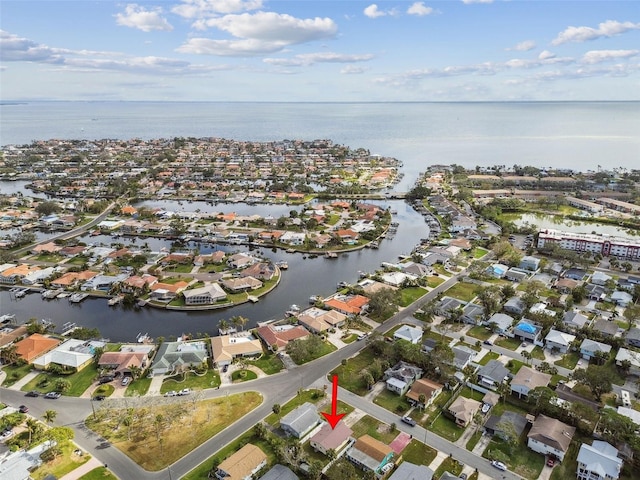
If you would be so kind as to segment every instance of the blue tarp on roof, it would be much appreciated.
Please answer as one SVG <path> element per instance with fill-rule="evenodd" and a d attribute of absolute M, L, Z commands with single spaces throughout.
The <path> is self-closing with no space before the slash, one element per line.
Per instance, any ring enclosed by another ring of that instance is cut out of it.
<path fill-rule="evenodd" d="M 525 322 L 520 322 L 517 326 L 518 329 L 528 333 L 532 333 L 532 334 L 536 332 L 536 328 L 530 324 L 529 324 Z"/>

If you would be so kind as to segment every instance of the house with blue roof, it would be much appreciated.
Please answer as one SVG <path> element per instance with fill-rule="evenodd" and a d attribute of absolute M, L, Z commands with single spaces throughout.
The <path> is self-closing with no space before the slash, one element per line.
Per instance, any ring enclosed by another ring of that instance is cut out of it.
<path fill-rule="evenodd" d="M 539 341 L 539 336 L 542 330 L 542 327 L 533 323 L 529 320 L 523 319 L 517 324 L 513 330 L 513 333 L 515 337 L 523 341 L 529 341 L 535 343 Z"/>
<path fill-rule="evenodd" d="M 505 265 L 501 264 L 493 264 L 487 268 L 486 273 L 496 278 L 500 278 L 504 277 L 504 276 L 509 269 L 509 267 Z"/>

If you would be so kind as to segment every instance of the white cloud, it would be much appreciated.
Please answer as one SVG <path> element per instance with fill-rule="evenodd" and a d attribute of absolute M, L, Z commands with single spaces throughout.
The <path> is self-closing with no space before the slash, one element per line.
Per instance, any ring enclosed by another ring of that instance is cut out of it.
<path fill-rule="evenodd" d="M 365 73 L 366 69 L 360 66 L 354 65 L 348 65 L 343 68 L 340 71 L 341 74 L 349 75 L 354 74 L 360 74 Z"/>
<path fill-rule="evenodd" d="M 151 10 L 147 10 L 143 7 L 136 4 L 128 4 L 125 8 L 125 12 L 116 14 L 116 22 L 118 25 L 136 28 L 145 32 L 157 30 L 162 31 L 170 31 L 174 29 L 162 15 L 162 9 L 158 7 Z"/>
<path fill-rule="evenodd" d="M 363 10 L 364 15 L 370 18 L 376 18 L 384 16 L 388 15 L 387 14 L 386 12 L 379 10 L 377 5 L 376 4 L 372 4 L 367 7 Z"/>
<path fill-rule="evenodd" d="M 346 63 L 363 62 L 371 60 L 375 56 L 371 54 L 357 55 L 342 54 L 331 52 L 321 52 L 317 53 L 301 54 L 291 58 L 267 58 L 263 60 L 264 62 L 272 65 L 285 66 L 308 66 L 317 63 Z"/>
<path fill-rule="evenodd" d="M 494 0 L 462 0 L 464 4 L 472 4 L 479 3 L 486 4 L 493 3 Z"/>
<path fill-rule="evenodd" d="M 553 53 L 547 50 L 543 50 L 538 56 L 538 59 L 541 60 L 546 60 L 551 59 L 556 57 L 557 56 Z"/>
<path fill-rule="evenodd" d="M 407 10 L 407 14 L 411 15 L 424 16 L 429 15 L 434 12 L 433 8 L 425 6 L 423 2 L 414 2 Z"/>
<path fill-rule="evenodd" d="M 237 38 L 232 40 L 213 40 L 205 38 L 192 38 L 177 49 L 178 52 L 227 56 L 253 56 L 276 52 L 290 45 L 299 44 L 321 39 L 334 37 L 337 32 L 337 25 L 329 18 L 319 18 L 301 19 L 285 14 L 279 14 L 271 12 L 258 12 L 254 14 L 227 15 L 217 18 L 212 18 L 202 21 L 203 26 L 217 28 L 230 34 Z"/>
<path fill-rule="evenodd" d="M 533 49 L 536 47 L 536 43 L 534 41 L 530 40 L 526 40 L 517 44 L 517 45 L 511 48 L 507 48 L 507 50 L 524 51 L 528 51 Z"/>
<path fill-rule="evenodd" d="M 563 31 L 559 33 L 557 37 L 552 41 L 552 45 L 558 45 L 570 42 L 575 42 L 579 43 L 603 37 L 610 37 L 624 33 L 631 30 L 636 30 L 640 29 L 640 23 L 624 22 L 620 22 L 612 20 L 608 20 L 599 24 L 597 28 L 582 26 L 578 27 L 570 26 Z"/>
<path fill-rule="evenodd" d="M 625 58 L 635 57 L 639 54 L 639 50 L 595 50 L 586 52 L 582 58 L 582 62 L 588 64 L 594 64 L 603 62 L 611 60 L 615 60 Z"/>
<path fill-rule="evenodd" d="M 256 10 L 262 7 L 263 3 L 262 0 L 182 0 L 182 4 L 173 7 L 172 12 L 182 17 L 190 19 L 215 16 L 219 14 L 228 14 Z"/>
<path fill-rule="evenodd" d="M 58 51 L 47 46 L 37 43 L 33 41 L 2 30 L 0 30 L 0 60 L 5 61 L 21 61 L 38 62 L 57 63 L 63 60 Z"/>

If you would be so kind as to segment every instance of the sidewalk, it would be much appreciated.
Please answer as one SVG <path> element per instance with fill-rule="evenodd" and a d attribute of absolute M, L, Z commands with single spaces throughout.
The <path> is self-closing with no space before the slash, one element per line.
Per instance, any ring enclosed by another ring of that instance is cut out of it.
<path fill-rule="evenodd" d="M 104 466 L 99 460 L 94 457 L 92 457 L 89 461 L 67 474 L 61 477 L 60 480 L 77 480 L 89 472 L 96 468 Z"/>
<path fill-rule="evenodd" d="M 34 371 L 30 372 L 10 387 L 8 387 L 12 390 L 21 390 L 22 387 L 28 383 L 42 372 L 37 371 Z"/>

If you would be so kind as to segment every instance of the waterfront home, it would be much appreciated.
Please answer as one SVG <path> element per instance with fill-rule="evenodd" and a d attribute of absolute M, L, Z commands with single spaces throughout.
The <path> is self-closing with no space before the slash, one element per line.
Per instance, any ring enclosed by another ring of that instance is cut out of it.
<path fill-rule="evenodd" d="M 183 280 L 171 284 L 162 282 L 158 282 L 150 286 L 151 291 L 150 295 L 150 299 L 163 302 L 168 302 L 175 298 L 179 293 L 186 289 L 189 284 Z"/>
<path fill-rule="evenodd" d="M 216 469 L 215 475 L 218 480 L 250 480 L 261 469 L 267 465 L 267 456 L 258 446 L 248 443 L 239 450 L 221 462 Z"/>
<path fill-rule="evenodd" d="M 121 293 L 142 293 L 146 289 L 151 287 L 158 282 L 158 277 L 146 273 L 141 276 L 135 275 L 131 276 L 124 280 L 121 284 Z"/>
<path fill-rule="evenodd" d="M 522 366 L 513 378 L 510 385 L 511 395 L 517 394 L 518 398 L 527 397 L 530 391 L 538 387 L 547 386 L 550 381 L 552 376 L 549 374 L 541 372 L 527 366 Z"/>
<path fill-rule="evenodd" d="M 269 280 L 274 277 L 276 272 L 275 265 L 269 262 L 260 262 L 248 267 L 240 272 L 240 277 L 252 277 L 259 280 L 264 281 Z"/>
<path fill-rule="evenodd" d="M 399 271 L 392 272 L 386 272 L 379 276 L 384 283 L 394 287 L 398 287 L 402 286 L 405 282 L 417 278 L 412 275 L 407 274 Z"/>
<path fill-rule="evenodd" d="M 206 361 L 209 355 L 206 343 L 204 341 L 188 342 L 163 342 L 159 347 L 153 363 L 150 368 L 152 375 L 159 375 L 176 373 L 188 370 L 201 365 Z"/>
<path fill-rule="evenodd" d="M 423 409 L 429 406 L 437 397 L 441 393 L 444 386 L 443 385 L 425 378 L 420 378 L 415 381 L 406 395 L 407 400 L 413 405 Z"/>
<path fill-rule="evenodd" d="M 617 353 L 615 359 L 616 365 L 620 367 L 626 361 L 630 361 L 630 366 L 629 373 L 636 376 L 640 376 L 640 352 L 624 348 L 620 348 Z"/>
<path fill-rule="evenodd" d="M 280 428 L 284 431 L 285 435 L 301 439 L 312 430 L 320 423 L 320 416 L 317 411 L 316 406 L 308 402 L 304 403 L 287 414 L 280 419 Z"/>
<path fill-rule="evenodd" d="M 337 310 L 324 310 L 316 307 L 312 307 L 305 310 L 301 313 L 297 315 L 298 321 L 307 328 L 314 333 L 320 333 L 330 328 L 334 328 L 343 326 L 348 316 Z"/>
<path fill-rule="evenodd" d="M 277 326 L 270 324 L 256 328 L 256 333 L 262 340 L 267 348 L 273 352 L 284 350 L 289 342 L 294 340 L 306 338 L 310 335 L 310 332 L 302 326 L 287 325 Z"/>
<path fill-rule="evenodd" d="M 227 293 L 216 283 L 209 283 L 202 287 L 184 290 L 182 293 L 185 301 L 185 305 L 189 306 L 194 305 L 210 305 L 227 298 Z"/>
<path fill-rule="evenodd" d="M 231 256 L 227 259 L 227 264 L 230 268 L 235 269 L 239 269 L 247 267 L 254 264 L 258 262 L 258 259 L 250 255 L 243 253 L 238 253 Z"/>
<path fill-rule="evenodd" d="M 577 469 L 576 476 L 577 480 L 616 480 L 619 478 L 623 463 L 622 459 L 618 457 L 619 453 L 617 449 L 608 443 L 600 440 L 594 440 L 591 446 L 582 442 L 577 459 Z"/>
<path fill-rule="evenodd" d="M 421 377 L 423 373 L 423 369 L 402 361 L 392 367 L 386 370 L 384 374 L 384 378 L 386 382 L 386 389 L 401 395 L 403 395 L 415 381 Z"/>
<path fill-rule="evenodd" d="M 7 346 L 15 342 L 20 338 L 27 334 L 27 330 L 25 325 L 18 326 L 8 325 L 3 325 L 0 329 L 0 348 Z"/>
<path fill-rule="evenodd" d="M 27 363 L 31 363 L 36 358 L 52 350 L 59 345 L 61 341 L 38 333 L 34 333 L 28 337 L 15 343 L 16 349 L 15 354 Z"/>
<path fill-rule="evenodd" d="M 458 426 L 465 427 L 472 421 L 473 417 L 479 410 L 481 406 L 481 403 L 475 400 L 461 396 L 458 396 L 451 404 L 448 408 L 448 413 L 454 418 L 455 422 Z"/>
<path fill-rule="evenodd" d="M 279 242 L 292 246 L 300 246 L 304 244 L 306 237 L 305 233 L 289 231 L 285 231 L 279 238 Z"/>
<path fill-rule="evenodd" d="M 364 471 L 369 471 L 377 474 L 381 473 L 382 469 L 393 457 L 393 450 L 387 445 L 366 434 L 356 440 L 352 447 L 346 452 L 346 458 L 353 463 L 359 468 Z"/>
<path fill-rule="evenodd" d="M 23 277 L 21 283 L 25 285 L 33 285 L 41 282 L 47 279 L 52 276 L 55 272 L 55 267 L 47 267 L 42 269 L 33 271 Z"/>
<path fill-rule="evenodd" d="M 361 288 L 365 294 L 370 296 L 383 289 L 397 290 L 396 288 L 370 278 L 366 278 L 362 280 L 356 284 Z"/>
<path fill-rule="evenodd" d="M 12 285 L 20 282 L 24 277 L 33 272 L 40 270 L 40 267 L 34 265 L 24 264 L 14 266 L 10 267 L 4 270 L 0 273 L 0 283 Z"/>
<path fill-rule="evenodd" d="M 323 302 L 325 306 L 346 315 L 359 315 L 365 310 L 370 300 L 365 296 L 354 294 L 349 294 L 347 295 L 338 293 L 330 297 Z"/>
<path fill-rule="evenodd" d="M 480 368 L 477 373 L 478 382 L 482 387 L 496 388 L 496 386 L 504 382 L 508 377 L 509 371 L 500 361 L 493 359 L 488 362 L 487 364 Z"/>
<path fill-rule="evenodd" d="M 612 348 L 611 345 L 606 344 L 586 338 L 582 342 L 580 346 L 580 353 L 583 358 L 589 361 L 594 358 L 598 352 L 602 352 L 602 354 L 606 354 L 604 358 L 605 362 L 608 358 Z"/>
<path fill-rule="evenodd" d="M 220 367 L 231 364 L 234 359 L 238 357 L 257 357 L 263 354 L 261 341 L 249 335 L 223 335 L 210 338 L 212 353 L 212 359 L 215 366 Z"/>
<path fill-rule="evenodd" d="M 51 281 L 49 286 L 56 288 L 73 289 L 78 285 L 87 281 L 98 275 L 98 272 L 87 270 L 80 272 L 68 272 L 64 274 L 60 277 Z"/>
<path fill-rule="evenodd" d="M 556 330 L 552 328 L 548 333 L 545 338 L 545 348 L 552 350 L 556 350 L 560 353 L 565 354 L 567 353 L 571 344 L 576 338 L 574 335 Z"/>
<path fill-rule="evenodd" d="M 404 460 L 388 479 L 389 480 L 432 480 L 434 473 L 430 468 L 424 465 L 417 465 Z"/>
<path fill-rule="evenodd" d="M 577 428 L 568 425 L 556 419 L 540 414 L 535 420 L 527 436 L 528 440 L 527 444 L 529 448 L 536 452 L 544 455 L 548 455 L 562 462 Z"/>
<path fill-rule="evenodd" d="M 339 229 L 334 232 L 335 237 L 341 242 L 347 244 L 353 244 L 357 243 L 360 237 L 359 233 L 351 229 Z"/>
<path fill-rule="evenodd" d="M 253 277 L 247 276 L 249 277 L 229 278 L 223 278 L 220 282 L 225 289 L 233 293 L 244 292 L 248 291 L 255 290 L 263 286 L 263 282 Z"/>
<path fill-rule="evenodd" d="M 413 276 L 414 278 L 419 277 L 423 277 L 432 274 L 432 269 L 421 263 L 417 263 L 412 261 L 400 264 L 400 267 L 403 273 Z"/>
<path fill-rule="evenodd" d="M 65 370 L 78 372 L 87 366 L 92 364 L 94 358 L 93 354 L 96 348 L 105 348 L 106 342 L 80 340 L 76 339 L 69 339 L 46 353 L 34 359 L 32 363 L 34 368 L 41 370 L 45 370 L 53 365 L 63 368 Z"/>
<path fill-rule="evenodd" d="M 109 291 L 113 285 L 121 282 L 125 280 L 129 277 L 129 273 L 125 273 L 117 275 L 97 275 L 82 284 L 80 288 L 83 291 L 90 291 L 94 290 L 103 291 Z"/>
<path fill-rule="evenodd" d="M 422 339 L 423 333 L 423 329 L 419 327 L 415 326 L 407 325 L 403 325 L 394 332 L 393 337 L 396 340 L 404 340 L 410 343 L 414 344 L 418 344 Z"/>
<path fill-rule="evenodd" d="M 502 334 L 506 334 L 510 329 L 513 323 L 514 318 L 508 315 L 501 313 L 495 313 L 487 320 L 486 324 L 496 333 Z"/>
<path fill-rule="evenodd" d="M 326 455 L 331 450 L 338 452 L 350 441 L 353 431 L 342 421 L 336 424 L 335 428 L 332 428 L 328 423 L 324 423 L 318 432 L 311 436 L 310 441 L 310 446 L 316 451 Z"/>
<path fill-rule="evenodd" d="M 139 368 L 141 372 L 146 368 L 148 359 L 148 354 L 143 351 L 128 351 L 120 349 L 122 351 L 114 352 L 104 352 L 100 357 L 98 361 L 98 365 L 101 369 L 108 370 L 116 376 L 132 375 L 132 368 Z"/>
<path fill-rule="evenodd" d="M 562 320 L 563 323 L 566 328 L 571 331 L 576 331 L 582 329 L 589 322 L 588 318 L 579 312 L 574 310 L 575 311 L 569 311 L 564 313 Z"/>
<path fill-rule="evenodd" d="M 529 341 L 533 343 L 538 342 L 542 327 L 531 322 L 526 319 L 523 319 L 514 327 L 513 332 L 514 337 L 519 339 L 523 341 Z"/>
<path fill-rule="evenodd" d="M 528 424 L 527 418 L 524 416 L 518 413 L 510 411 L 506 411 L 499 415 L 491 415 L 485 423 L 483 427 L 485 432 L 490 435 L 494 435 L 504 440 L 508 438 L 505 430 L 512 430 L 518 439 Z"/>

